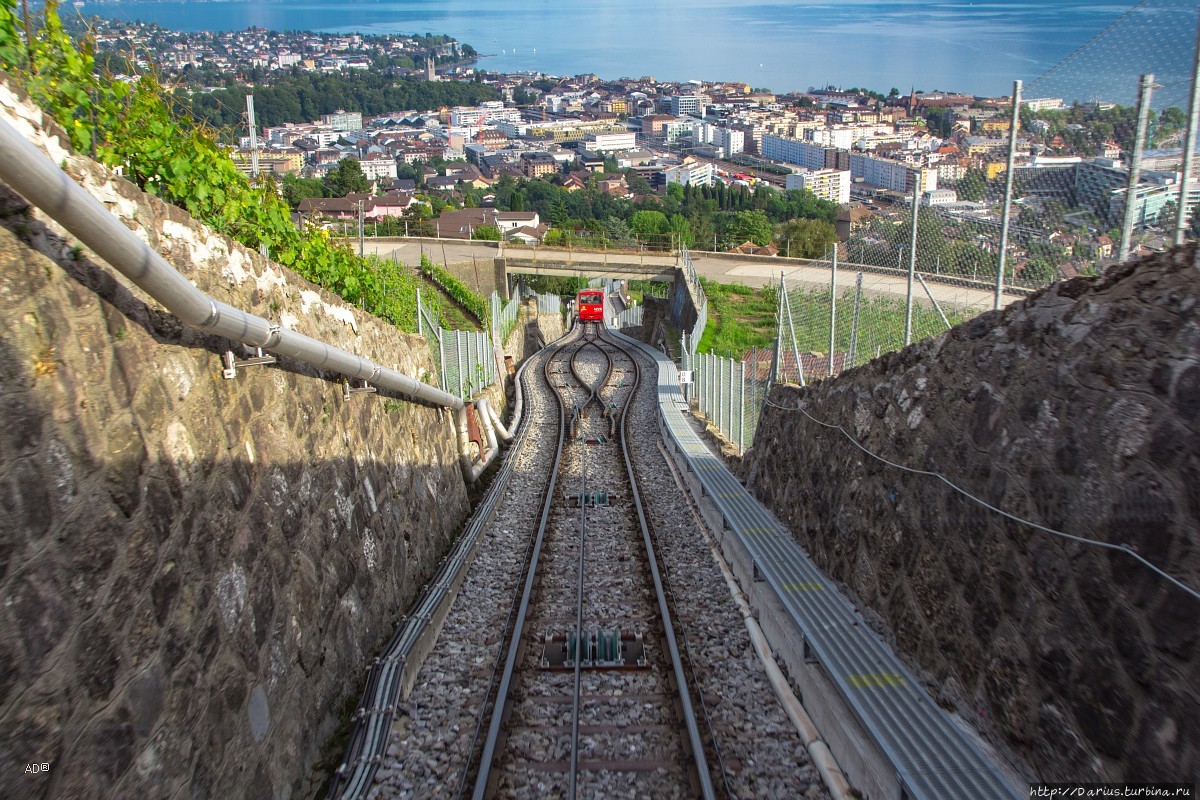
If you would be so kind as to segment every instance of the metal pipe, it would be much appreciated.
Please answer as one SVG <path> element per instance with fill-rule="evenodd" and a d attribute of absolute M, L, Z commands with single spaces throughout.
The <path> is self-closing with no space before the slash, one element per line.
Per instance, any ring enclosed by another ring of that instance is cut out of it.
<path fill-rule="evenodd" d="M 1013 189 L 1016 140 L 1019 123 L 1019 113 L 1022 81 L 1014 81 L 1012 115 L 1010 126 L 1006 176 L 1001 225 L 1001 232 L 994 303 L 994 310 L 1000 310 L 1004 283 L 1004 273 L 1006 262 L 1010 211 Z"/>
<path fill-rule="evenodd" d="M 395 391 L 412 399 L 447 408 L 460 409 L 463 402 L 449 394 L 356 355 L 298 333 L 210 298 L 183 276 L 8 123 L 0 119 L 0 178 L 34 205 L 38 207 L 187 325 L 322 368 Z"/>
<path fill-rule="evenodd" d="M 1154 85 L 1154 74 L 1143 74 L 1139 86 L 1139 103 L 1138 118 L 1133 150 L 1130 157 L 1127 185 L 1118 260 L 1124 262 L 1128 257 L 1131 250 L 1135 208 L 1135 196 L 1140 177 L 1142 156 L 1148 128 L 1150 108 Z"/>
<path fill-rule="evenodd" d="M 947 317 L 922 276 L 918 272 L 917 277 L 928 297 L 948 330 L 952 327 Z"/>

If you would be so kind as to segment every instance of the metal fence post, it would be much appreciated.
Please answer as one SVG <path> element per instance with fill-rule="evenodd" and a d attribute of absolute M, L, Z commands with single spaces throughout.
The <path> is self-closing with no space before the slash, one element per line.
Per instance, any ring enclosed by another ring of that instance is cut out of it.
<path fill-rule="evenodd" d="M 914 179 L 911 218 L 910 252 L 906 299 L 905 334 L 904 345 L 908 346 L 911 342 L 911 331 L 916 263 L 916 253 L 920 192 L 920 170 L 914 170 L 912 174 Z"/>
<path fill-rule="evenodd" d="M 1013 86 L 1013 102 L 1010 128 L 1005 189 L 1002 212 L 1001 231 L 994 303 L 994 310 L 1001 309 L 1004 281 L 1004 275 L 1007 253 L 1007 246 L 1014 177 L 1014 170 L 1017 134 L 1019 123 L 1019 112 L 1022 82 L 1018 79 Z"/>
<path fill-rule="evenodd" d="M 738 427 L 738 437 L 739 455 L 744 454 L 745 432 L 745 384 L 746 380 L 745 369 L 745 360 L 743 359 L 741 363 L 740 374 L 740 391 L 739 404 Z"/>
<path fill-rule="evenodd" d="M 463 350 L 461 332 L 455 330 L 456 362 L 458 369 L 458 377 L 457 381 L 458 395 L 465 400 L 463 393 Z"/>
<path fill-rule="evenodd" d="M 734 363 L 731 357 L 728 360 L 728 386 L 727 409 L 726 417 L 727 423 L 725 430 L 727 436 L 732 442 L 733 438 L 733 417 L 734 395 Z"/>
<path fill-rule="evenodd" d="M 439 360 L 441 375 L 441 388 L 445 391 L 449 391 L 447 383 L 446 364 L 444 340 L 444 334 L 439 327 L 439 333 L 438 337 L 439 347 Z M 459 396 L 461 397 L 461 392 Z"/>
<path fill-rule="evenodd" d="M 1119 261 L 1125 261 L 1129 256 L 1132 243 L 1137 187 L 1140 180 L 1141 163 L 1148 126 L 1151 101 L 1154 85 L 1154 74 L 1143 74 L 1141 78 L 1139 89 L 1139 101 L 1138 118 L 1134 146 L 1130 161 L 1119 252 Z"/>
<path fill-rule="evenodd" d="M 418 329 L 419 335 L 423 336 L 422 304 L 421 301 L 421 291 L 419 287 L 416 290 L 416 297 L 417 313 Z"/>
<path fill-rule="evenodd" d="M 770 375 L 770 380 L 774 382 L 778 382 L 778 371 L 780 367 L 780 347 L 782 339 L 782 322 L 784 282 L 783 273 L 781 270 L 781 279 L 779 287 L 780 295 L 777 299 L 777 334 L 775 338 L 773 360 Z"/>
<path fill-rule="evenodd" d="M 852 325 L 848 358 L 848 363 L 850 367 L 855 366 L 856 351 L 857 347 L 860 313 L 860 309 L 862 294 L 863 272 L 859 271 L 857 274 L 855 295 L 852 319 Z"/>
<path fill-rule="evenodd" d="M 834 372 L 834 359 L 835 343 L 836 321 L 836 288 L 838 245 L 835 241 L 832 246 L 833 247 L 831 271 L 830 327 L 829 350 L 829 376 L 833 378 Z"/>
<path fill-rule="evenodd" d="M 1184 243 L 1186 232 L 1189 222 L 1187 203 L 1188 189 L 1194 167 L 1194 152 L 1197 140 L 1197 129 L 1200 125 L 1200 23 L 1198 23 L 1193 65 L 1192 86 L 1192 94 L 1190 99 L 1187 132 L 1185 136 L 1183 159 L 1176 221 L 1175 244 L 1179 245 Z"/>

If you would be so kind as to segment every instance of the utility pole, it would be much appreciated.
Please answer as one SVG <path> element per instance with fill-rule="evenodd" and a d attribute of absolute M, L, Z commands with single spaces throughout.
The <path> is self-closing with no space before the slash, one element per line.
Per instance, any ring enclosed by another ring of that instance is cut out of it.
<path fill-rule="evenodd" d="M 365 246 L 364 227 L 364 201 L 361 199 L 357 201 L 358 217 L 358 232 L 359 254 L 360 258 L 364 257 Z"/>
<path fill-rule="evenodd" d="M 253 183 L 257 183 L 259 172 L 259 161 L 256 131 L 254 104 L 252 94 L 248 94 L 246 98 L 248 119 L 249 137 L 251 153 L 251 174 Z"/>

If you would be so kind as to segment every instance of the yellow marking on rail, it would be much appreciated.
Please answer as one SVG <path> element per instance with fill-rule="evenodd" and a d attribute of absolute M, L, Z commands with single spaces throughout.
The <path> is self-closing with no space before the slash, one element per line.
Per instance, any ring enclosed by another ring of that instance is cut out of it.
<path fill-rule="evenodd" d="M 756 528 L 745 528 L 739 529 L 739 532 L 745 534 L 761 534 L 772 533 L 774 529 L 768 528 L 758 527 Z"/>
<path fill-rule="evenodd" d="M 848 676 L 848 682 L 853 686 L 857 688 L 882 688 L 905 685 L 906 681 L 902 676 L 892 673 L 874 673 Z"/>
<path fill-rule="evenodd" d="M 801 582 L 797 583 L 784 584 L 782 588 L 786 591 L 815 591 L 824 589 L 825 585 L 819 582 Z"/>
<path fill-rule="evenodd" d="M 742 495 L 741 493 L 733 492 L 719 493 L 717 496 L 721 498 L 732 499 L 740 498 Z"/>

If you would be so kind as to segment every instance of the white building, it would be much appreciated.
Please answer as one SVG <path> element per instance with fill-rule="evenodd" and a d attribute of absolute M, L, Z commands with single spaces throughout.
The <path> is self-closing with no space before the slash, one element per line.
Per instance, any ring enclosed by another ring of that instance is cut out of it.
<path fill-rule="evenodd" d="M 697 186 L 712 185 L 715 169 L 711 163 L 689 162 L 677 166 L 669 167 L 664 170 L 665 180 L 667 185 L 675 184 Z"/>
<path fill-rule="evenodd" d="M 698 116 L 703 116 L 706 107 L 711 101 L 709 96 L 701 94 L 693 95 L 675 95 L 670 98 L 670 113 L 674 116 L 679 117 L 687 115 Z"/>
<path fill-rule="evenodd" d="M 1033 98 L 1031 99 L 1023 99 L 1022 104 L 1028 107 L 1030 110 L 1035 112 L 1043 110 L 1062 109 L 1065 101 L 1061 98 Z"/>
<path fill-rule="evenodd" d="M 362 116 L 361 112 L 348 112 L 340 110 L 332 114 L 322 115 L 321 120 L 321 125 L 337 131 L 353 131 L 362 130 Z"/>
<path fill-rule="evenodd" d="M 632 150 L 636 148 L 636 134 L 632 132 L 625 133 L 602 133 L 590 134 L 585 137 L 588 149 L 597 153 Z"/>
<path fill-rule="evenodd" d="M 764 157 L 800 166 L 812 170 L 817 170 L 826 168 L 825 159 L 826 147 L 807 141 L 766 134 L 762 136 L 761 153 Z"/>
<path fill-rule="evenodd" d="M 937 189 L 937 170 L 925 167 L 916 167 L 904 162 L 855 153 L 850 154 L 850 171 L 854 180 L 861 180 L 868 185 L 906 193 L 911 192 L 916 182 L 918 191 L 923 192 Z"/>
<path fill-rule="evenodd" d="M 379 156 L 363 159 L 359 162 L 363 172 L 368 180 L 376 180 L 385 178 L 394 179 L 398 177 L 398 173 L 396 159 L 389 157 Z"/>
<path fill-rule="evenodd" d="M 951 189 L 942 188 L 926 191 L 922 194 L 920 202 L 922 206 L 946 206 L 951 205 L 957 202 L 957 196 L 955 191 Z"/>
<path fill-rule="evenodd" d="M 451 127 L 475 127 L 485 124 L 502 121 L 521 123 L 521 113 L 519 109 L 513 108 L 505 108 L 502 101 L 487 101 L 474 108 L 466 107 L 456 107 L 451 110 L 450 123 Z"/>
<path fill-rule="evenodd" d="M 851 172 L 846 170 L 825 169 L 811 170 L 802 168 L 800 171 L 786 176 L 785 185 L 786 190 L 800 190 L 807 189 L 819 198 L 842 205 L 850 202 Z"/>
<path fill-rule="evenodd" d="M 812 129 L 805 131 L 806 139 L 814 144 L 824 147 L 833 147 L 845 150 L 849 150 L 855 140 L 857 131 L 849 127 L 828 127 L 824 128 Z"/>

